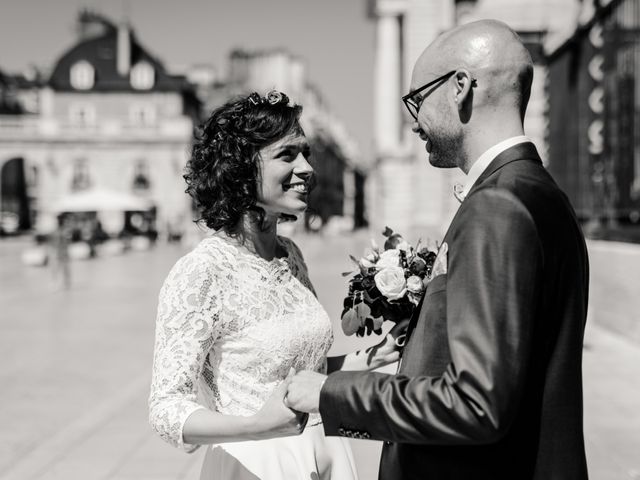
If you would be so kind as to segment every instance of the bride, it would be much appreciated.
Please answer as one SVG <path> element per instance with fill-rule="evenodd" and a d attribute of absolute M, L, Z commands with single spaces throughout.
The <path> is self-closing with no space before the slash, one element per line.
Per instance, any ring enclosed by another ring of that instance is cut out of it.
<path fill-rule="evenodd" d="M 287 95 L 273 91 L 262 97 L 256 93 L 230 102 L 215 110 L 203 126 L 186 169 L 187 192 L 192 196 L 212 234 L 176 263 L 165 281 L 159 296 L 149 414 L 150 422 L 155 431 L 167 442 L 190 453 L 201 445 L 208 445 L 200 479 L 240 479 L 354 479 L 358 478 L 349 446 L 343 438 L 325 437 L 319 415 L 298 413 L 285 406 L 284 398 L 291 372 L 307 369 L 325 373 L 338 369 L 372 369 L 398 360 L 398 352 L 390 334 L 374 350 L 326 358 L 333 339 L 329 317 L 316 298 L 301 252 L 291 240 L 277 235 L 277 222 L 304 213 L 314 173 L 309 161 L 310 146 L 299 124 L 300 106 L 290 105 Z"/>

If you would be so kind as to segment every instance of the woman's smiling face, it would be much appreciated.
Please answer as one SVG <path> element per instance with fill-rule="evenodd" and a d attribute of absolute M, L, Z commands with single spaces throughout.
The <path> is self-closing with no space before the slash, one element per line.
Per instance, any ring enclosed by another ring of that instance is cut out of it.
<path fill-rule="evenodd" d="M 263 208 L 268 215 L 288 214 L 296 216 L 305 211 L 307 204 L 311 178 L 313 174 L 313 169 L 309 162 L 310 148 L 305 135 L 299 128 L 295 128 L 282 138 L 263 148 L 259 152 L 260 158 L 261 184 L 258 190 L 258 200 L 257 205 Z"/>

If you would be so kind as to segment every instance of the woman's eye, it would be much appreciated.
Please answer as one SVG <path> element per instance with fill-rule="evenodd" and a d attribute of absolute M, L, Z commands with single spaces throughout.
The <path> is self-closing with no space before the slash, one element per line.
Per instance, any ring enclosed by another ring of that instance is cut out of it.
<path fill-rule="evenodd" d="M 308 160 L 311 156 L 311 150 L 308 148 L 301 149 L 287 149 L 280 152 L 275 157 L 286 162 L 291 162 L 295 161 L 300 154 L 302 154 L 304 158 Z"/>
<path fill-rule="evenodd" d="M 291 161 L 295 158 L 291 151 L 287 150 L 281 152 L 276 155 L 276 158 L 280 159 L 284 161 Z"/>

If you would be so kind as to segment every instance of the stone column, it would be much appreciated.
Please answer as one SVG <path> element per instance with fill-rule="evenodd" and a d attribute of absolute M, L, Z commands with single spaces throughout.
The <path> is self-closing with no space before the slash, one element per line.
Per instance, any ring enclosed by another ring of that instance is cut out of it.
<path fill-rule="evenodd" d="M 402 216 L 407 212 L 406 205 L 410 199 L 407 194 L 406 177 L 402 164 L 402 138 L 403 120 L 401 96 L 403 92 L 402 73 L 404 68 L 402 18 L 408 7 L 407 0 L 376 0 L 371 2 L 371 16 L 376 23 L 374 90 L 374 137 L 376 160 L 376 167 L 369 177 L 367 188 L 367 201 L 370 224 L 375 231 L 381 230 L 384 225 L 391 223 L 393 228 L 401 228 L 406 221 Z"/>
<path fill-rule="evenodd" d="M 407 2 L 403 0 L 378 0 L 375 4 L 373 11 L 376 21 L 375 69 L 374 82 L 374 126 L 376 149 L 378 155 L 397 154 L 400 144 L 402 123 L 401 110 L 402 106 L 400 98 L 402 90 L 401 77 L 403 68 L 402 61 L 401 34 L 401 18 L 407 7 Z"/>

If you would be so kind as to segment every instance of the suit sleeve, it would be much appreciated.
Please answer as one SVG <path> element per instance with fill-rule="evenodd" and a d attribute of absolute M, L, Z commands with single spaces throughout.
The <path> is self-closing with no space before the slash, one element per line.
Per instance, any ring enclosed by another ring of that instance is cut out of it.
<path fill-rule="evenodd" d="M 462 204 L 455 223 L 461 226 L 450 233 L 447 286 L 447 329 L 451 361 L 441 376 L 409 376 L 361 372 L 337 372 L 329 376 L 321 392 L 320 407 L 326 433 L 334 436 L 342 428 L 365 430 L 372 439 L 404 443 L 423 444 L 466 445 L 491 443 L 500 439 L 509 428 L 517 412 L 523 392 L 531 350 L 532 337 L 543 258 L 536 227 L 526 208 L 509 192 L 498 190 L 479 190 Z"/>

